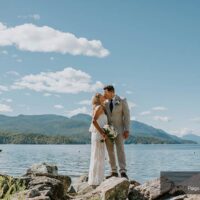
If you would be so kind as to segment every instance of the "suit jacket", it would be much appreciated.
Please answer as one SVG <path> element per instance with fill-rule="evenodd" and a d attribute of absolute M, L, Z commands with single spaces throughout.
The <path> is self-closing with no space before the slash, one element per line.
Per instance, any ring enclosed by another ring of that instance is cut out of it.
<path fill-rule="evenodd" d="M 109 106 L 110 105 L 110 101 L 108 100 L 105 101 L 105 105 L 106 113 L 108 117 L 108 123 L 114 126 L 118 133 L 122 133 L 125 131 L 130 131 L 130 113 L 129 108 L 127 102 L 125 98 L 120 98 L 119 96 L 115 95 L 115 96 L 113 99 L 113 109 L 111 113 Z"/>

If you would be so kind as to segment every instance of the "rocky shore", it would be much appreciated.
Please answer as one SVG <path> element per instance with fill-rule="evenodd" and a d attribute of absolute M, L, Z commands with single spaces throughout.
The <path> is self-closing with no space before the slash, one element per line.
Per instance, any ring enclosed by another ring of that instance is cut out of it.
<path fill-rule="evenodd" d="M 0 174 L 0 199 L 9 200 L 68 200 L 72 199 L 77 200 L 196 200 L 200 199 L 200 195 L 193 195 L 185 194 L 182 188 L 174 187 L 172 183 L 167 179 L 162 180 L 162 183 L 164 183 L 164 189 L 161 190 L 160 183 L 161 182 L 160 178 L 146 182 L 143 185 L 134 180 L 129 181 L 124 178 L 119 178 L 113 177 L 104 181 L 100 186 L 96 187 L 89 186 L 87 183 L 88 176 L 86 175 L 81 176 L 74 184 L 69 176 L 59 175 L 57 166 L 50 165 L 45 163 L 41 164 L 34 164 L 31 168 L 27 170 L 26 174 L 19 178 L 17 178 L 2 174 Z"/>

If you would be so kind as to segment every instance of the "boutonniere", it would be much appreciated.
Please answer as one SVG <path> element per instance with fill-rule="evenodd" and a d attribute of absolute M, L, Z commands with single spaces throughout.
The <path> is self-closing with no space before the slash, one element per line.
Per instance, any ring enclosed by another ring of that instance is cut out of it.
<path fill-rule="evenodd" d="M 115 105 L 119 105 L 120 103 L 119 99 L 118 101 L 117 99 L 115 102 Z"/>

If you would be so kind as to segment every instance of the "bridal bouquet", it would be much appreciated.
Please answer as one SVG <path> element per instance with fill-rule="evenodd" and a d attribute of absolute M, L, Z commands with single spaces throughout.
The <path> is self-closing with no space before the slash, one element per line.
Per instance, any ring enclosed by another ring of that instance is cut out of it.
<path fill-rule="evenodd" d="M 109 138 L 111 142 L 114 143 L 114 141 L 118 134 L 114 127 L 111 125 L 105 124 L 107 125 L 104 125 L 103 129 L 108 138 L 108 140 Z M 104 142 L 104 140 L 101 140 L 101 142 Z"/>

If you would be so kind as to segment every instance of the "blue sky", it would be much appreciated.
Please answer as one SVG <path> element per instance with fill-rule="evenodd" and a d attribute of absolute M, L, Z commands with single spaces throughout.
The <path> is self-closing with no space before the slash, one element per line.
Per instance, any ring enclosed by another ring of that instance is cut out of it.
<path fill-rule="evenodd" d="M 176 1 L 172 0 L 164 1 L 136 1 L 132 0 L 124 1 L 115 0 L 111 1 L 78 0 L 42 1 L 37 0 L 31 1 L 23 0 L 17 1 L 1 0 L 0 5 L 0 113 L 12 116 L 23 114 L 56 114 L 68 116 L 81 112 L 90 114 L 90 99 L 96 91 L 102 91 L 103 84 L 114 84 L 118 95 L 128 98 L 132 118 L 177 135 L 182 135 L 188 133 L 195 133 L 200 135 L 200 81 L 199 77 L 200 71 L 200 25 L 199 1 Z"/>

